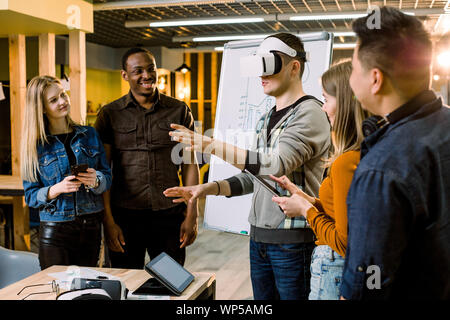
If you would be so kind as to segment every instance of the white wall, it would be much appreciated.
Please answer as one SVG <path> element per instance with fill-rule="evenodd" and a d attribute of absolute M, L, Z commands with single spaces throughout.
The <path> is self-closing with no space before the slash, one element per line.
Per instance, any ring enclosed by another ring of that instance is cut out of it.
<path fill-rule="evenodd" d="M 162 47 L 161 56 L 161 65 L 157 65 L 159 67 L 173 71 L 180 66 L 183 62 L 183 51 L 179 50 L 169 49 L 165 47 Z"/>

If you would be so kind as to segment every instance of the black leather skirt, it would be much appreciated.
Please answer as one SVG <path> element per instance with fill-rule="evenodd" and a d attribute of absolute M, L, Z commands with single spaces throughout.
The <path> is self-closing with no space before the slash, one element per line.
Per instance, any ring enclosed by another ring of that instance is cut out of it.
<path fill-rule="evenodd" d="M 40 223 L 39 240 L 39 257 L 41 270 L 53 265 L 72 265 L 96 267 L 99 256 L 101 237 L 101 225 L 103 217 L 103 212 L 100 213 L 88 214 L 76 217 L 74 221 L 62 222 L 47 222 L 43 221 Z"/>

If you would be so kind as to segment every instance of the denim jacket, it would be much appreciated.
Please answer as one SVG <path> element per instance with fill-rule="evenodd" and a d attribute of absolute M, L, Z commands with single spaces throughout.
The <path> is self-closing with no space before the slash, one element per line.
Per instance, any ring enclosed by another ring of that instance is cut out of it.
<path fill-rule="evenodd" d="M 430 91 L 426 91 L 388 116 L 389 123 L 365 139 L 361 147 L 361 161 L 354 175 L 347 199 L 349 231 L 348 236 L 348 244 L 341 288 L 341 295 L 348 299 L 450 299 L 450 115 L 450 110 Z M 390 116 L 398 115 L 403 111 L 413 108 L 410 114 L 391 121 Z"/>
<path fill-rule="evenodd" d="M 99 186 L 95 189 L 87 189 L 82 185 L 77 193 L 62 193 L 56 198 L 51 200 L 47 200 L 47 195 L 50 187 L 58 183 L 71 174 L 70 169 L 69 160 L 64 145 L 59 139 L 52 135 L 47 135 L 48 142 L 43 145 L 38 145 L 37 149 L 40 172 L 38 172 L 38 181 L 32 182 L 23 180 L 23 184 L 25 193 L 25 200 L 28 206 L 39 209 L 40 217 L 40 221 L 46 221 L 61 222 L 74 220 L 76 216 L 99 212 L 104 209 L 102 193 L 110 188 L 112 179 L 110 167 L 107 162 L 103 145 L 95 129 L 87 126 L 74 126 L 75 134 L 71 141 L 71 146 L 76 158 L 77 164 L 87 163 L 90 168 L 95 168 L 99 181 Z M 73 197 L 76 197 L 76 208 L 74 208 L 74 204 Z"/>

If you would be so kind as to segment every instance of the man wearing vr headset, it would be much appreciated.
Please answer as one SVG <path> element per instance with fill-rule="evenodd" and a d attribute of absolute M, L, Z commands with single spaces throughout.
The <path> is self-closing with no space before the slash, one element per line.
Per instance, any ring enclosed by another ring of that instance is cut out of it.
<path fill-rule="evenodd" d="M 304 93 L 302 86 L 302 77 L 306 56 L 301 40 L 292 34 L 280 33 L 267 38 L 260 44 L 256 55 L 241 59 L 241 72 L 248 76 L 260 76 L 265 94 L 275 97 L 276 105 L 258 121 L 256 128 L 256 148 L 251 151 L 241 149 L 218 140 L 196 134 L 178 125 L 172 125 L 177 131 L 169 133 L 176 140 L 191 145 L 194 150 L 215 155 L 232 164 L 242 170 L 246 169 L 255 175 L 262 176 L 272 185 L 269 175 L 281 176 L 285 175 L 308 194 L 317 196 L 324 172 L 322 159 L 327 158 L 330 145 L 330 126 L 325 113 L 321 108 L 321 103 L 315 98 Z M 252 286 L 255 300 L 276 299 L 307 299 L 310 287 L 310 263 L 315 239 L 314 234 L 303 217 L 288 218 L 271 199 L 273 195 L 244 172 L 228 179 L 195 186 L 170 188 L 164 192 L 167 197 L 182 197 L 173 201 L 191 201 L 196 198 L 211 195 L 237 196 L 253 193 L 252 205 L 249 216 L 250 228 L 250 257 Z M 279 189 L 285 196 L 286 191 Z M 230 161 L 230 154 L 234 155 Z"/>

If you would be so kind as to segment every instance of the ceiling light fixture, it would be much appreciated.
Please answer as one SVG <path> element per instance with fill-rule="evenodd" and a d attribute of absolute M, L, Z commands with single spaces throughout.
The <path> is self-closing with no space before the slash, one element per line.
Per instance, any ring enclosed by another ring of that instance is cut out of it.
<path fill-rule="evenodd" d="M 263 22 L 265 18 L 235 18 L 229 19 L 223 18 L 225 19 L 218 19 L 196 20 L 189 20 L 169 21 L 153 22 L 149 23 L 149 27 L 160 27 L 181 26 L 207 25 L 216 24 L 224 24 L 247 23 L 252 23 Z"/>
<path fill-rule="evenodd" d="M 175 69 L 175 71 L 180 72 L 184 74 L 188 73 L 186 72 L 190 72 L 193 70 L 186 64 L 185 60 L 186 56 L 185 50 L 183 48 L 183 63 L 179 67 Z"/>
<path fill-rule="evenodd" d="M 234 17 L 225 17 L 221 16 L 217 17 L 208 17 L 193 19 L 186 18 L 182 19 L 140 20 L 125 21 L 125 27 L 130 28 L 164 27 L 190 26 L 203 25 L 250 23 L 255 23 L 271 21 L 300 21 L 323 20 L 332 20 L 353 19 L 367 16 L 369 12 L 363 11 L 350 11 L 344 12 L 339 12 L 312 13 L 298 14 L 278 14 L 256 15 L 250 15 Z M 427 8 L 423 9 L 410 9 L 403 11 L 405 14 L 421 16 L 444 14 L 446 12 L 441 8 Z"/>
<path fill-rule="evenodd" d="M 333 49 L 354 49 L 356 47 L 356 43 L 342 43 L 338 44 L 333 44 Z"/>
<path fill-rule="evenodd" d="M 246 40 L 264 38 L 270 35 L 268 34 L 256 34 L 252 35 L 232 35 L 214 36 L 194 37 L 192 39 L 193 42 L 208 42 L 221 41 L 242 40 Z"/>
<path fill-rule="evenodd" d="M 356 43 L 342 43 L 340 44 L 335 44 L 333 45 L 333 49 L 352 49 L 356 47 Z M 214 50 L 217 51 L 224 51 L 224 47 L 215 47 Z"/>
<path fill-rule="evenodd" d="M 450 49 L 449 51 L 445 51 L 441 53 L 437 56 L 437 60 L 440 66 L 446 68 L 450 68 Z"/>
<path fill-rule="evenodd" d="M 335 32 L 331 31 L 329 32 L 333 32 L 334 37 L 341 37 L 339 36 L 347 37 L 345 36 L 352 37 L 356 37 L 356 33 L 352 31 Z"/>
<path fill-rule="evenodd" d="M 238 35 L 234 34 L 226 34 L 222 35 L 213 35 L 197 36 L 191 36 L 173 37 L 172 40 L 174 42 L 217 42 L 221 41 L 244 40 L 261 39 L 269 36 L 272 34 L 242 34 Z M 302 40 L 306 40 L 310 37 L 317 37 L 322 31 L 317 31 L 315 32 L 309 32 L 305 33 L 297 34 Z M 338 32 L 329 31 L 327 32 L 333 32 L 335 37 L 344 36 L 349 36 L 355 37 L 356 35 L 353 31 L 336 31 Z"/>
<path fill-rule="evenodd" d="M 278 16 L 279 20 L 302 21 L 325 20 L 336 20 L 355 19 L 368 16 L 367 15 L 372 12 L 368 11 L 366 12 L 361 11 L 357 12 L 343 12 L 316 14 L 293 15 L 291 14 L 282 14 Z M 415 11 L 404 11 L 402 12 L 408 15 L 415 15 Z"/>
<path fill-rule="evenodd" d="M 234 17 L 216 17 L 193 19 L 181 19 L 159 20 L 147 20 L 129 21 L 125 21 L 125 27 L 129 28 L 142 27 L 169 27 L 186 26 L 207 25 L 226 24 L 249 23 L 257 23 L 272 20 L 276 20 L 276 15 L 254 15 L 256 16 Z"/>
<path fill-rule="evenodd" d="M 342 14 L 330 14 L 312 15 L 308 15 L 292 16 L 288 19 L 291 21 L 302 21 L 323 20 L 337 20 L 350 19 L 354 19 L 367 16 L 367 13 L 346 13 Z"/>
<path fill-rule="evenodd" d="M 176 69 L 174 70 L 180 72 L 184 74 L 186 74 L 186 73 L 191 71 L 191 69 L 187 64 L 183 62 L 183 64 L 179 67 Z"/>

